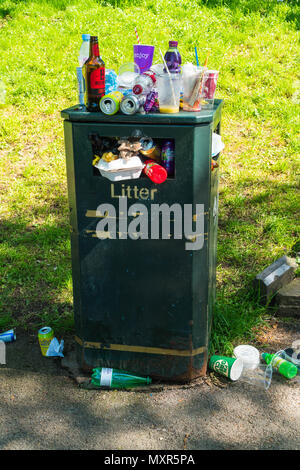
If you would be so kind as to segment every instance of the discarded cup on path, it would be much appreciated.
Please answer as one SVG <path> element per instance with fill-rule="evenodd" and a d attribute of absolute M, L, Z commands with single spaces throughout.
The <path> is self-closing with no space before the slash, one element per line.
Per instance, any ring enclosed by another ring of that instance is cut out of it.
<path fill-rule="evenodd" d="M 254 347 L 250 345 L 239 345 L 234 349 L 233 353 L 235 358 L 241 358 L 243 362 L 244 367 L 244 371 L 246 369 L 254 369 L 259 365 L 260 361 L 260 355 L 258 350 Z"/>
<path fill-rule="evenodd" d="M 244 368 L 239 380 L 240 382 L 244 382 L 248 384 L 253 385 L 260 389 L 267 390 L 270 386 L 272 379 L 272 370 L 273 370 L 271 365 L 264 364 L 260 364 L 254 369 Z"/>
<path fill-rule="evenodd" d="M 0 334 L 0 341 L 7 342 L 12 342 L 16 340 L 16 336 L 13 329 L 12 329 L 10 330 L 9 330 Z"/>
<path fill-rule="evenodd" d="M 242 373 L 243 369 L 243 363 L 242 359 L 238 358 L 239 359 L 217 355 L 213 355 L 210 359 L 209 364 L 209 368 L 222 375 L 229 378 L 233 381 L 235 381 L 239 379 Z"/>
<path fill-rule="evenodd" d="M 155 46 L 139 44 L 138 44 L 133 46 L 134 56 L 134 60 L 135 64 L 137 64 L 140 70 L 140 73 L 142 73 L 148 70 L 149 70 L 152 65 Z"/>

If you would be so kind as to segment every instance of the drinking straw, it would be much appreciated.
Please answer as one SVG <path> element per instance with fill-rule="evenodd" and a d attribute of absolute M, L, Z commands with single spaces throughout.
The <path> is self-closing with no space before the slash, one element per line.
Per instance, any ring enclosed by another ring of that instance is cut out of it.
<path fill-rule="evenodd" d="M 160 48 L 159 50 L 160 54 L 165 67 L 169 76 L 171 88 L 173 97 L 174 105 L 175 107 L 176 105 L 176 101 L 173 85 L 171 75 L 164 58 L 162 52 Z"/>
<path fill-rule="evenodd" d="M 135 29 L 135 33 L 137 40 L 137 41 L 140 46 L 140 41 L 139 37 L 136 26 Z"/>
<path fill-rule="evenodd" d="M 197 47 L 195 46 L 194 50 L 195 48 L 195 54 L 197 66 L 199 66 L 199 63 L 197 51 Z"/>
<path fill-rule="evenodd" d="M 207 67 L 208 59 L 210 54 L 209 52 L 206 58 L 204 63 L 204 67 Z"/>

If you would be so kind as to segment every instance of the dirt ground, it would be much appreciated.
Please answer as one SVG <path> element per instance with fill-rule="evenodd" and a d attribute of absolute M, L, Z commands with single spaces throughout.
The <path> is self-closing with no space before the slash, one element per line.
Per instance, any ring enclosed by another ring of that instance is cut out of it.
<path fill-rule="evenodd" d="M 241 382 L 231 382 L 212 373 L 192 384 L 180 385 L 167 385 L 157 388 L 153 387 L 142 392 L 128 391 L 88 390 L 79 387 L 62 366 L 60 360 L 42 357 L 36 337 L 20 333 L 17 337 L 17 341 L 7 345 L 6 365 L 0 365 L 0 450 L 55 450 L 60 449 L 145 450 L 284 449 L 300 449 L 299 431 L 300 427 L 300 382 L 287 380 L 275 373 L 270 389 L 266 392 Z M 259 338 L 261 351 L 265 348 L 271 352 L 290 345 L 294 339 L 300 339 L 300 322 L 295 320 L 292 324 L 277 321 L 264 337 Z M 66 338 L 66 356 L 72 352 L 73 338 Z"/>

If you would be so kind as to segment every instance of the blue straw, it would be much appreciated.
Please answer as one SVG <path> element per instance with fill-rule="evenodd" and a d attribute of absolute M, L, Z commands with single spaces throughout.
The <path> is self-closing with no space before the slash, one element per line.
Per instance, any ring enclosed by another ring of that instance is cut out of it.
<path fill-rule="evenodd" d="M 197 66 L 199 66 L 198 56 L 197 52 L 197 48 L 195 45 L 195 53 Z"/>

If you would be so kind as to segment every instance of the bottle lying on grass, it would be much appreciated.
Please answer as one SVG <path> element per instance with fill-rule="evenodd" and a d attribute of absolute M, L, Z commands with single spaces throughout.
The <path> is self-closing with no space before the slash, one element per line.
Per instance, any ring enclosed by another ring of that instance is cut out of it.
<path fill-rule="evenodd" d="M 142 377 L 133 375 L 126 371 L 122 370 L 107 368 L 103 368 L 94 368 L 93 370 L 91 383 L 96 386 L 100 388 L 104 387 L 115 388 L 119 389 L 122 388 L 130 388 L 134 387 L 147 385 L 151 383 L 152 379 L 149 377 Z"/>

